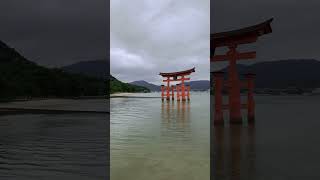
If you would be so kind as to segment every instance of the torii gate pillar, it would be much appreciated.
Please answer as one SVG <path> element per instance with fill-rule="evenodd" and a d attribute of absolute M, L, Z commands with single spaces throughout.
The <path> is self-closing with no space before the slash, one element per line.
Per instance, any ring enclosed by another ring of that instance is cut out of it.
<path fill-rule="evenodd" d="M 215 83 L 214 90 L 215 95 L 214 114 L 214 124 L 217 125 L 224 125 L 223 112 L 223 98 L 222 94 L 223 86 L 223 72 L 214 72 L 213 75 L 213 79 Z"/>
<path fill-rule="evenodd" d="M 255 110 L 254 93 L 254 84 L 255 74 L 254 74 L 249 73 L 245 75 L 247 80 L 248 93 L 247 96 L 247 109 L 248 123 L 254 123 L 255 119 Z"/>
<path fill-rule="evenodd" d="M 230 118 L 230 122 L 233 123 L 242 123 L 241 108 L 240 89 L 240 83 L 237 70 L 236 67 L 237 56 L 236 45 L 232 45 L 228 47 L 230 49 L 227 55 L 229 58 L 229 67 L 228 72 L 229 80 L 228 84 L 229 92 L 229 104 Z"/>

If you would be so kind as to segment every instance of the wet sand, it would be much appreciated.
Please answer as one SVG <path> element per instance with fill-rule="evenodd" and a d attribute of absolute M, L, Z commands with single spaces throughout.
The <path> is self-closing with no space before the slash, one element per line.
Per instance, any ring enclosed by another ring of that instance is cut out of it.
<path fill-rule="evenodd" d="M 42 100 L 19 101 L 5 103 L 0 103 L 0 114 L 9 114 L 32 113 L 30 114 L 39 113 L 44 114 L 53 113 L 57 114 L 64 113 L 100 113 L 102 114 L 109 113 L 109 99 L 78 99 L 80 100 L 72 99 L 46 99 Z"/>

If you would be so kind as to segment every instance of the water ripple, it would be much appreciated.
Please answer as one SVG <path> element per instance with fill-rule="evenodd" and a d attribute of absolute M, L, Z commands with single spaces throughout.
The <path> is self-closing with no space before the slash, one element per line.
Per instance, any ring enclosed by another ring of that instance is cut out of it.
<path fill-rule="evenodd" d="M 13 115 L 11 116 L 4 116 L 0 117 L 0 143 L 0 179 L 106 179 L 107 175 L 108 161 L 107 153 L 108 147 L 108 143 L 106 137 L 107 118 L 103 115 L 92 115 L 88 116 L 80 115 L 78 117 L 74 115 Z"/>

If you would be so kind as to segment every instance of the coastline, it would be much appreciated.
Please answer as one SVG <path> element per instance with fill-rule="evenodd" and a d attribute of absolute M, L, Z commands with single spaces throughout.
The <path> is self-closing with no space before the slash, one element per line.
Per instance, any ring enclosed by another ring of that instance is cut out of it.
<path fill-rule="evenodd" d="M 0 104 L 0 115 L 17 114 L 55 114 L 78 113 L 102 114 L 110 114 L 109 107 L 109 99 L 103 98 L 79 98 L 75 99 L 57 98 L 52 98 L 42 99 L 38 99 L 34 99 L 22 101 L 18 101 L 2 102 Z"/>
<path fill-rule="evenodd" d="M 162 98 L 159 96 L 160 97 L 156 96 L 141 96 L 141 94 L 149 94 L 152 92 L 148 93 L 143 93 L 139 92 L 135 93 L 129 93 L 123 92 L 125 93 L 116 93 L 110 94 L 110 98 Z"/>

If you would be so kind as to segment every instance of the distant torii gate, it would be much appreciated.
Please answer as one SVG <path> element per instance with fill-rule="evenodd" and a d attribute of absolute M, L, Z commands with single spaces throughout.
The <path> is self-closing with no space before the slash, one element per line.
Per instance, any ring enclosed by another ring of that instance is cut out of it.
<path fill-rule="evenodd" d="M 232 31 L 213 34 L 210 36 L 211 50 L 211 56 L 210 61 L 213 62 L 225 61 L 229 61 L 228 74 L 228 82 L 225 84 L 223 81 L 223 72 L 213 72 L 215 87 L 214 85 L 215 95 L 215 107 L 214 124 L 224 124 L 223 115 L 223 109 L 229 109 L 230 117 L 230 123 L 242 123 L 241 108 L 247 108 L 248 113 L 248 122 L 250 123 L 254 122 L 255 110 L 255 105 L 253 96 L 254 86 L 254 74 L 246 74 L 247 82 L 242 84 L 239 79 L 237 70 L 236 65 L 236 60 L 247 59 L 251 59 L 256 58 L 256 52 L 249 52 L 241 53 L 237 51 L 238 45 L 247 44 L 253 43 L 257 41 L 258 37 L 272 32 L 271 23 L 273 19 L 269 20 L 257 25 L 237 30 Z M 241 104 L 240 91 L 241 88 L 248 88 L 248 95 L 247 104 Z M 228 88 L 229 100 L 229 104 L 223 106 L 222 93 L 224 85 Z M 215 55 L 215 49 L 219 47 L 228 47 L 229 51 L 224 55 Z"/>
<path fill-rule="evenodd" d="M 161 87 L 162 95 L 161 93 L 162 101 L 164 100 L 164 97 L 166 97 L 166 100 L 170 100 L 170 96 L 173 101 L 174 99 L 174 94 L 175 90 L 177 93 L 177 100 L 180 101 L 180 96 L 183 102 L 184 101 L 185 101 L 187 96 L 187 100 L 190 100 L 190 85 L 185 86 L 185 81 L 189 81 L 191 79 L 189 78 L 185 77 L 189 75 L 193 72 L 195 72 L 195 68 L 194 68 L 187 70 L 178 72 L 162 73 L 160 71 L 159 75 L 166 79 L 162 81 L 166 83 L 166 87 L 165 85 L 161 85 Z M 176 82 L 174 81 L 180 81 L 181 83 L 175 85 L 177 86 L 171 85 L 171 88 L 170 86 L 170 82 Z M 166 90 L 166 94 L 165 92 Z"/>

